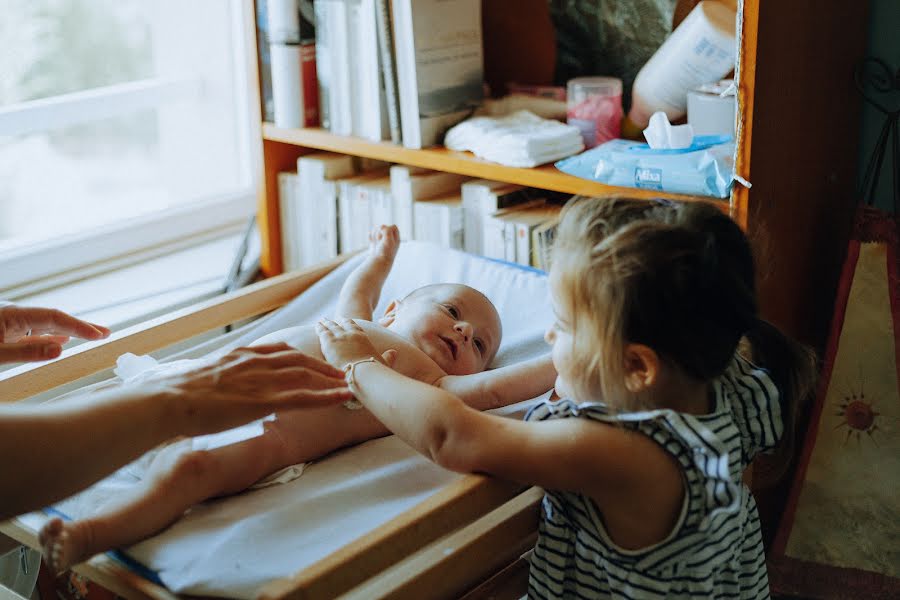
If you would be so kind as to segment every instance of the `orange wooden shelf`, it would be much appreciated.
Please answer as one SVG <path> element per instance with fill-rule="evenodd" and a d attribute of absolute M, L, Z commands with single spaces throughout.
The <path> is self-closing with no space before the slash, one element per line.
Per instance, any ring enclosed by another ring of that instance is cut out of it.
<path fill-rule="evenodd" d="M 318 149 L 436 170 L 566 193 L 599 196 L 625 194 L 631 197 L 648 198 L 663 198 L 692 201 L 700 200 L 718 202 L 728 206 L 728 199 L 670 193 L 654 190 L 606 185 L 566 174 L 555 168 L 552 164 L 534 168 L 519 168 L 505 166 L 478 158 L 468 152 L 453 151 L 442 147 L 422 149 L 410 149 L 388 142 L 374 142 L 355 137 L 336 135 L 320 128 L 310 128 L 298 129 L 277 127 L 270 123 L 264 123 L 262 128 L 264 140 L 301 147 Z"/>

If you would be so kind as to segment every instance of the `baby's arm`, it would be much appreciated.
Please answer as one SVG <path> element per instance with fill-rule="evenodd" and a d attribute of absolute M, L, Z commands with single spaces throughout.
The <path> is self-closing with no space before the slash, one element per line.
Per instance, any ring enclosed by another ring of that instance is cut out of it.
<path fill-rule="evenodd" d="M 460 376 L 447 375 L 435 381 L 434 385 L 459 396 L 466 404 L 479 410 L 498 408 L 537 397 L 552 388 L 557 374 L 552 362 L 551 355 L 548 355 L 480 373 Z"/>
<path fill-rule="evenodd" d="M 398 227 L 382 225 L 370 232 L 370 254 L 350 275 L 341 290 L 335 316 L 372 320 L 373 311 L 378 302 L 384 282 L 391 270 L 400 243 Z"/>

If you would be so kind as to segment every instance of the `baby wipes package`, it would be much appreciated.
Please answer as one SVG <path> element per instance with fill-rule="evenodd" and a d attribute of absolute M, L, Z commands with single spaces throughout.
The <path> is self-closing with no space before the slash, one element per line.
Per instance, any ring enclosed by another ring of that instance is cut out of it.
<path fill-rule="evenodd" d="M 649 189 L 678 193 L 710 196 L 724 198 L 729 196 L 733 181 L 735 144 L 732 136 L 708 135 L 704 136 L 694 136 L 689 146 L 676 149 L 653 149 L 648 144 L 622 139 L 611 140 L 583 153 L 555 162 L 556 167 L 565 173 L 611 185 Z"/>

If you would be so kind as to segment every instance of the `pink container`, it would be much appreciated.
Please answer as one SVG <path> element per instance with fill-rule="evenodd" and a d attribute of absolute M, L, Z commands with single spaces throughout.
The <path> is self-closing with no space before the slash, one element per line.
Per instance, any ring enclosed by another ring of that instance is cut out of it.
<path fill-rule="evenodd" d="M 583 77 L 570 80 L 567 86 L 567 122 L 577 127 L 581 132 L 586 148 L 591 148 L 610 140 L 620 138 L 623 113 L 622 104 L 622 83 L 620 79 L 612 77 Z"/>

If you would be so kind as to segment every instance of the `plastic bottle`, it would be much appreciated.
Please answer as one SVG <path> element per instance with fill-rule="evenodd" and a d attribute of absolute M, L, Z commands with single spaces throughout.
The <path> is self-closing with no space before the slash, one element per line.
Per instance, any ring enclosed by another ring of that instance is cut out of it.
<path fill-rule="evenodd" d="M 590 148 L 620 136 L 620 128 L 623 114 L 622 107 L 622 80 L 614 77 L 582 77 L 569 80 L 567 86 L 567 123 L 579 128 L 586 148 Z"/>
<path fill-rule="evenodd" d="M 623 136 L 636 139 L 648 123 L 650 116 L 657 111 L 664 111 L 671 122 L 680 119 L 686 113 L 687 92 L 705 83 L 717 81 L 733 69 L 736 55 L 735 28 L 736 11 L 730 6 L 713 0 L 702 0 L 671 34 L 639 72 L 632 87 L 632 105 L 622 127 Z"/>

